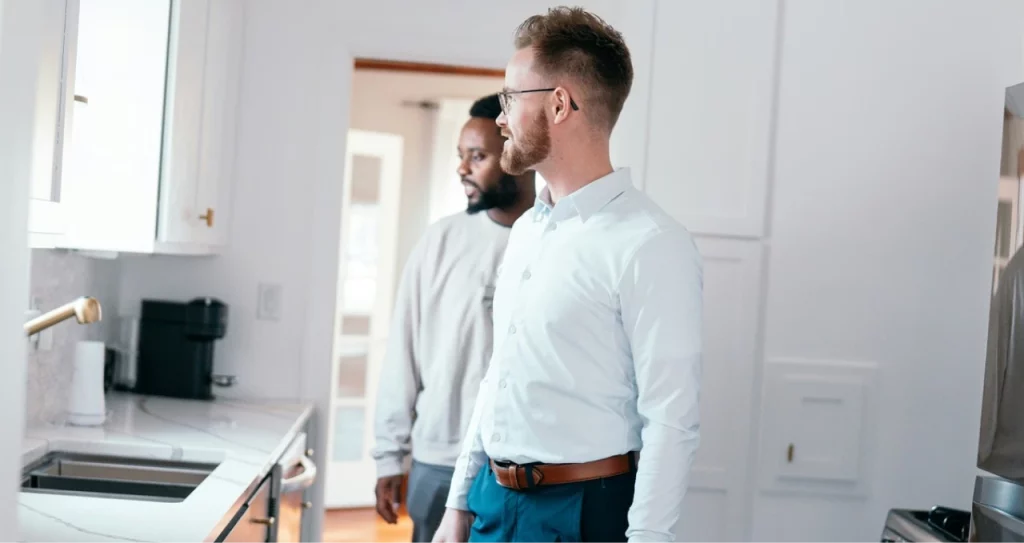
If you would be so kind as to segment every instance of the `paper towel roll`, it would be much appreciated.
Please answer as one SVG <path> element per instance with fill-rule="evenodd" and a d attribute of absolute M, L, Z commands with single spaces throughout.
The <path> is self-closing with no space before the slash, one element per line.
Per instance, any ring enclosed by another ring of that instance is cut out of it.
<path fill-rule="evenodd" d="M 103 384 L 105 356 L 105 343 L 98 341 L 81 341 L 76 344 L 74 363 L 74 372 L 70 394 L 68 412 L 68 424 L 83 426 L 95 426 L 104 424 L 106 412 Z"/>

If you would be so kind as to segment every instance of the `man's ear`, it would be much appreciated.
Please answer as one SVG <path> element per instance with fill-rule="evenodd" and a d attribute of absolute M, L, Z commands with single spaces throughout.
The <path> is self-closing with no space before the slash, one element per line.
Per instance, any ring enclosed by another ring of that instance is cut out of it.
<path fill-rule="evenodd" d="M 571 103 L 571 99 L 567 90 L 562 87 L 557 87 L 552 94 L 552 120 L 554 124 L 558 124 L 566 120 L 572 110 Z"/>

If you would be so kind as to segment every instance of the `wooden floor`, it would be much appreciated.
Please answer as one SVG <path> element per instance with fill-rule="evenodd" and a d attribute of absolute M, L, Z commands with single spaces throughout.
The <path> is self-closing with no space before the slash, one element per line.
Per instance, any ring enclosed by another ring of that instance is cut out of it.
<path fill-rule="evenodd" d="M 403 510 L 397 525 L 389 525 L 379 518 L 374 509 L 338 509 L 326 511 L 324 525 L 323 541 L 352 543 L 363 542 L 409 542 L 412 538 L 412 522 Z"/>

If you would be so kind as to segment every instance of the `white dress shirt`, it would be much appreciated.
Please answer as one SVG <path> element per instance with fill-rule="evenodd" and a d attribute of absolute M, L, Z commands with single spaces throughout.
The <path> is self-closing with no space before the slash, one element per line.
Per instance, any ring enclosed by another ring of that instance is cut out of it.
<path fill-rule="evenodd" d="M 386 354 L 382 367 L 375 411 L 375 445 L 371 454 L 376 459 L 378 477 L 402 474 L 407 455 L 422 463 L 449 467 L 454 466 L 460 450 L 460 443 L 467 430 L 479 387 L 491 357 L 493 328 L 491 313 L 496 273 L 510 233 L 510 228 L 493 222 L 484 211 L 473 215 L 462 212 L 442 219 L 428 228 L 407 260 L 397 294 Z"/>
<path fill-rule="evenodd" d="M 550 205 L 550 195 L 545 187 L 533 208 L 514 224 L 497 281 L 494 311 L 495 335 L 493 353 L 455 470 L 447 507 L 466 510 L 470 484 L 488 458 L 519 463 L 583 463 L 642 449 L 627 534 L 630 541 L 673 539 L 699 438 L 699 399 L 702 345 L 702 261 L 688 231 L 632 185 L 628 169 L 619 169 Z"/>

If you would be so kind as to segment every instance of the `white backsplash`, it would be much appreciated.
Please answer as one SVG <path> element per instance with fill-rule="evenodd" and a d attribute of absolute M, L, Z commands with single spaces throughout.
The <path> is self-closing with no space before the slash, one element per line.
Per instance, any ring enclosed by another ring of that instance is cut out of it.
<path fill-rule="evenodd" d="M 91 296 L 99 300 L 103 309 L 103 320 L 99 323 L 82 326 L 70 320 L 53 327 L 53 350 L 33 352 L 30 348 L 27 372 L 26 420 L 29 425 L 47 422 L 60 423 L 64 420 L 72 375 L 75 344 L 81 340 L 98 340 L 108 342 L 116 340 L 117 324 L 119 262 L 115 260 L 101 260 L 84 257 L 70 251 L 32 250 L 31 265 L 31 296 L 36 300 L 37 308 L 44 312 L 64 304 L 80 296 Z"/>

